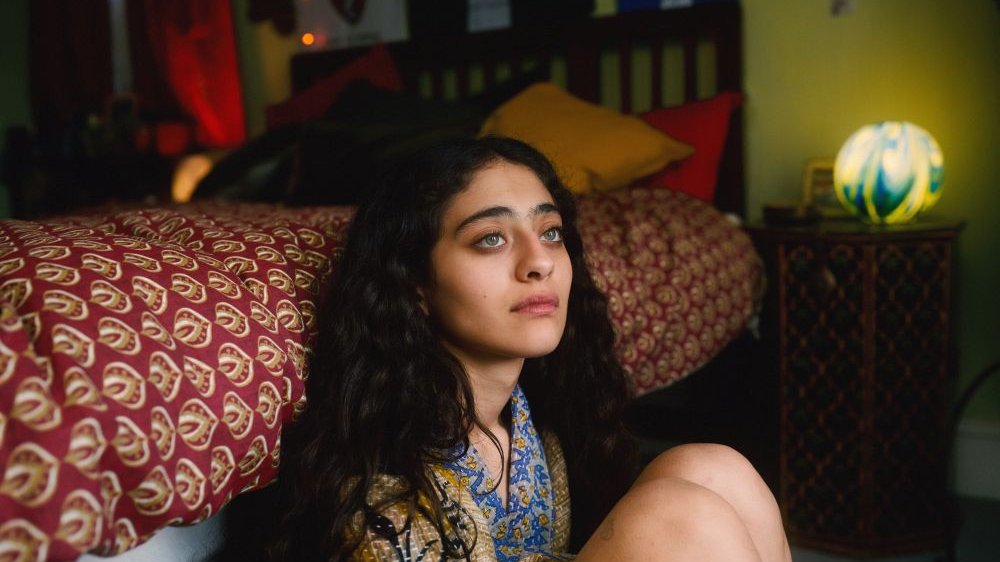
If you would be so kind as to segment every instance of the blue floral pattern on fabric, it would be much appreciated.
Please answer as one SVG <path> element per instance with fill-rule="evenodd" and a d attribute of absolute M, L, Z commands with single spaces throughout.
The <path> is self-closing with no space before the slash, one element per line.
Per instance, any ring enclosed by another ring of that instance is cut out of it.
<path fill-rule="evenodd" d="M 490 523 L 498 562 L 513 562 L 528 554 L 539 553 L 558 558 L 552 554 L 554 511 L 553 503 L 554 493 L 541 439 L 534 427 L 527 401 L 520 387 L 516 385 L 511 398 L 511 451 L 508 502 L 506 506 L 494 488 L 496 484 L 477 450 L 471 444 L 465 452 L 460 444 L 452 453 L 458 459 L 442 465 L 454 473 L 465 488 L 470 490 L 477 505 Z"/>

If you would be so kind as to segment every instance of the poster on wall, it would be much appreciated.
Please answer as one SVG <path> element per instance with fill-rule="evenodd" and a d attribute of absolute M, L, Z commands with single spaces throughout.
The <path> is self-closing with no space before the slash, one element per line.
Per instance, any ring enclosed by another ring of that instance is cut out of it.
<path fill-rule="evenodd" d="M 367 45 L 383 42 L 402 41 L 408 39 L 408 24 L 406 14 L 406 0 L 295 0 L 296 15 L 298 23 L 298 30 L 304 50 L 328 50 Z"/>
<path fill-rule="evenodd" d="M 510 0 L 468 0 L 468 8 L 467 31 L 475 32 L 511 27 L 511 9 Z"/>
<path fill-rule="evenodd" d="M 450 37 L 467 33 L 483 32 L 511 27 L 544 27 L 577 19 L 585 19 L 595 13 L 595 0 L 408 0 L 410 35 L 413 39 Z M 607 0 L 613 3 L 617 0 Z"/>

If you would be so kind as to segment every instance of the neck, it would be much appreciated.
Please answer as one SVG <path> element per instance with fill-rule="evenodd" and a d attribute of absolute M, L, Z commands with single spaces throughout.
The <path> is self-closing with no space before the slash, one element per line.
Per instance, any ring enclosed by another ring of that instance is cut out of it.
<path fill-rule="evenodd" d="M 500 416 L 510 399 L 519 378 L 524 362 L 523 358 L 483 361 L 469 356 L 453 348 L 452 351 L 463 365 L 468 375 L 474 399 L 477 419 L 488 429 L 495 432 L 499 429 L 507 429 Z"/>
<path fill-rule="evenodd" d="M 502 413 L 509 401 L 517 383 L 523 361 L 519 361 L 513 373 L 492 371 L 487 372 L 467 367 L 475 403 L 476 414 L 481 423 L 488 429 L 495 432 L 500 429 L 506 429 L 506 425 L 502 419 Z"/>

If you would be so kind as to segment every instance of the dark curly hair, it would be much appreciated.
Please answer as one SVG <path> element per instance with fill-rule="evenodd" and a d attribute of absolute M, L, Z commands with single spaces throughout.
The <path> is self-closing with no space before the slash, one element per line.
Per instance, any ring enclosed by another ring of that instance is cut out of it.
<path fill-rule="evenodd" d="M 397 475 L 407 485 L 385 503 L 401 502 L 444 529 L 444 519 L 426 466 L 459 444 L 468 445 L 468 432 L 478 424 L 468 375 L 457 359 L 442 345 L 439 334 L 421 310 L 417 289 L 429 280 L 430 253 L 439 236 L 441 215 L 454 195 L 464 190 L 476 172 L 502 160 L 531 168 L 550 193 L 562 216 L 565 246 L 572 262 L 573 274 L 565 331 L 556 349 L 547 356 L 525 360 L 520 383 L 531 404 L 535 427 L 557 433 L 567 461 L 572 506 L 572 543 L 577 549 L 590 535 L 635 477 L 635 446 L 622 421 L 629 390 L 625 375 L 612 350 L 613 334 L 604 297 L 590 277 L 576 224 L 574 198 L 561 184 L 550 163 L 534 148 L 513 139 L 491 137 L 448 141 L 422 152 L 388 174 L 357 211 L 325 306 L 306 389 L 309 404 L 301 416 L 283 435 L 283 459 L 276 491 L 280 519 L 266 550 L 271 560 L 347 560 L 358 545 L 348 537 L 358 514 L 380 506 L 366 506 L 366 494 L 377 475 Z M 472 544 L 443 544 L 446 558 L 468 559 Z M 430 508 L 417 502 L 420 497 L 430 499 Z"/>

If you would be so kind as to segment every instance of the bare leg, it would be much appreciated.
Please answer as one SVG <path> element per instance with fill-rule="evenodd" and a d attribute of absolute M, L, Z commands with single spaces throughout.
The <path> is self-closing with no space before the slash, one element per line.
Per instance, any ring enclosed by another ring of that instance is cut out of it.
<path fill-rule="evenodd" d="M 776 503 L 769 490 L 748 461 L 731 448 L 717 445 L 700 444 L 677 447 L 660 455 L 645 469 L 631 489 L 616 506 L 584 547 L 577 560 L 581 562 L 604 560 L 733 561 L 790 562 L 790 555 Z"/>
<path fill-rule="evenodd" d="M 685 480 L 673 478 L 660 478 L 635 484 L 603 521 L 576 558 L 577 562 L 635 561 L 746 562 L 761 562 L 748 531 L 733 508 L 711 490 Z"/>
<path fill-rule="evenodd" d="M 636 483 L 663 478 L 680 478 L 708 488 L 720 496 L 733 507 L 745 525 L 762 559 L 766 562 L 790 561 L 790 553 L 777 504 L 770 490 L 750 463 L 738 452 L 727 446 L 712 444 L 691 444 L 673 448 L 663 453 L 651 462 L 639 477 Z"/>

